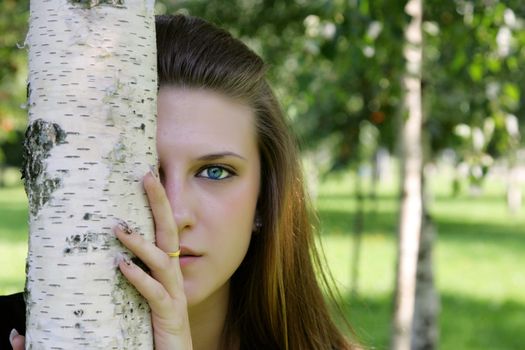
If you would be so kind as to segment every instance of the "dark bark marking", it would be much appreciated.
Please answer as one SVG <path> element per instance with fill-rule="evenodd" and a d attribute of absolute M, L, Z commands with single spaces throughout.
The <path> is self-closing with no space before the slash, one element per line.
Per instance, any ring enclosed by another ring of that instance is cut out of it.
<path fill-rule="evenodd" d="M 112 151 L 108 154 L 107 158 L 110 162 L 111 163 L 115 164 L 116 163 L 124 164 L 126 162 L 127 156 L 127 150 L 125 145 L 121 142 L 118 142 L 114 147 Z"/>
<path fill-rule="evenodd" d="M 135 129 L 140 130 L 141 130 L 144 134 L 145 130 L 146 127 L 144 123 L 141 123 L 140 126 L 136 127 L 135 128 Z"/>
<path fill-rule="evenodd" d="M 95 251 L 99 249 L 109 249 L 109 245 L 108 238 L 106 234 L 100 233 L 87 232 L 82 234 L 73 234 L 66 238 L 66 245 L 63 251 L 64 255 L 75 254 L 84 254 L 90 251 Z"/>
<path fill-rule="evenodd" d="M 100 5 L 107 5 L 115 7 L 124 7 L 124 0 L 69 0 L 70 4 L 76 5 L 85 9 L 89 9 Z"/>
<path fill-rule="evenodd" d="M 66 133 L 58 124 L 47 122 L 41 119 L 37 119 L 29 125 L 26 131 L 23 146 L 23 163 L 21 171 L 24 181 L 25 189 L 29 199 L 31 214 L 36 217 L 37 213 L 48 201 L 51 195 L 61 184 L 60 178 L 50 178 L 45 170 L 45 159 L 49 157 L 50 151 L 54 146 L 66 143 Z"/>

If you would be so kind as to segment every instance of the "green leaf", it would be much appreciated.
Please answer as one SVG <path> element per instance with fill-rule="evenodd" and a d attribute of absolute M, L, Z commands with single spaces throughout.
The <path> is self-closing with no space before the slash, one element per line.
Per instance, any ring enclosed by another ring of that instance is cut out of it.
<path fill-rule="evenodd" d="M 478 82 L 482 80 L 483 76 L 483 68 L 481 64 L 479 63 L 474 63 L 470 65 L 469 70 L 469 74 L 471 78 L 474 82 Z"/>

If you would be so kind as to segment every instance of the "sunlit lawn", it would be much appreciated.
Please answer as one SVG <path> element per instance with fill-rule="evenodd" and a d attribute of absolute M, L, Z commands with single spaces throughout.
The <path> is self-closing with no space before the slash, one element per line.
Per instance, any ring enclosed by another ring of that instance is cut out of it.
<path fill-rule="evenodd" d="M 435 253 L 436 278 L 441 297 L 440 327 L 441 331 L 440 349 L 522 349 L 525 339 L 525 208 L 516 216 L 510 216 L 506 210 L 503 194 L 504 184 L 495 178 L 488 182 L 483 195 L 474 199 L 465 194 L 453 199 L 448 196 L 450 185 L 444 175 L 431 183 L 434 193 L 431 208 L 439 230 Z M 379 187 L 377 207 L 374 214 L 368 202 L 365 220 L 365 231 L 361 253 L 359 287 L 359 297 L 351 299 L 350 288 L 353 213 L 355 204 L 352 194 L 352 179 L 348 177 L 332 177 L 321 185 L 317 203 L 322 224 L 324 246 L 331 269 L 347 302 L 346 309 L 353 326 L 367 346 L 377 349 L 387 349 L 388 344 L 395 257 L 395 235 L 397 202 L 394 181 L 383 183 Z M 13 186 L 0 191 L 0 295 L 23 290 L 27 232 L 26 198 L 21 186 Z"/>
<path fill-rule="evenodd" d="M 26 197 L 23 189 L 20 185 L 16 187 L 6 188 L 0 189 L 0 264 L 1 268 L 0 275 L 0 294 L 5 294 L 23 290 L 25 271 L 25 260 L 27 252 L 27 210 Z"/>
<path fill-rule="evenodd" d="M 438 239 L 435 251 L 436 280 L 441 296 L 440 334 L 440 349 L 524 349 L 525 338 L 525 209 L 513 217 L 507 212 L 504 197 L 505 184 L 498 179 L 492 179 L 485 184 L 483 195 L 474 199 L 466 193 L 454 199 L 449 196 L 450 184 L 445 175 L 431 182 L 434 195 L 431 208 L 438 228 Z M 388 349 L 395 257 L 395 238 L 397 199 L 394 183 L 383 184 L 380 189 L 376 212 L 372 215 L 370 202 L 365 220 L 365 234 L 362 245 L 360 266 L 359 297 L 353 300 L 349 297 L 351 269 L 352 226 L 355 203 L 352 194 L 352 178 L 346 177 L 325 182 L 321 187 L 318 206 L 323 227 L 325 247 L 330 264 L 343 292 L 347 296 L 349 313 L 352 323 L 367 345 L 379 349 Z"/>

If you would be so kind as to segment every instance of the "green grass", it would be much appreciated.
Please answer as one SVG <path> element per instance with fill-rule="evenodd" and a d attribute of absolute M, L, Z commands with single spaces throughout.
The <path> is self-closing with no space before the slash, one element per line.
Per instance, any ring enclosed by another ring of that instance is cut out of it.
<path fill-rule="evenodd" d="M 20 185 L 15 187 L 0 188 L 0 264 L 1 268 L 0 277 L 0 295 L 13 293 L 22 290 L 24 286 L 25 266 L 25 260 L 27 252 L 27 234 L 28 230 L 27 217 L 27 202 L 24 190 Z"/>
<path fill-rule="evenodd" d="M 438 234 L 434 254 L 436 281 L 440 294 L 441 309 L 440 320 L 440 349 L 522 349 L 525 342 L 525 249 L 525 208 L 515 215 L 510 215 L 507 211 L 504 198 L 504 183 L 496 179 L 489 179 L 481 196 L 473 198 L 466 194 L 453 199 L 447 194 L 450 186 L 446 178 L 440 176 L 430 184 L 434 194 L 431 204 L 432 213 L 438 229 Z M 371 203 L 366 204 L 365 225 L 361 251 L 359 293 L 357 298 L 350 298 L 350 284 L 352 249 L 352 235 L 355 201 L 352 190 L 353 179 L 349 177 L 333 177 L 321 185 L 317 204 L 322 225 L 324 246 L 330 266 L 348 305 L 347 312 L 354 327 L 365 344 L 376 349 L 388 349 L 396 246 L 397 198 L 393 183 L 382 184 L 375 212 Z"/>
<path fill-rule="evenodd" d="M 440 329 L 440 349 L 448 350 L 501 349 L 521 349 L 525 343 L 525 241 L 525 209 L 513 217 L 507 213 L 503 194 L 504 184 L 497 179 L 489 179 L 483 194 L 475 199 L 465 194 L 453 199 L 448 196 L 449 183 L 446 176 L 442 175 L 430 183 L 434 195 L 430 206 L 439 231 L 434 256 L 437 283 L 441 300 Z M 397 198 L 393 181 L 382 183 L 378 190 L 378 200 L 374 211 L 371 203 L 367 203 L 361 252 L 359 287 L 359 295 L 355 298 L 350 297 L 350 283 L 352 251 L 352 228 L 355 202 L 352 190 L 353 178 L 347 177 L 330 177 L 321 185 L 316 203 L 322 225 L 322 238 L 329 265 L 345 300 L 345 309 L 354 328 L 365 344 L 375 349 L 388 349 L 392 294 L 394 279 L 397 209 Z M 25 195 L 21 186 L 13 185 L 0 191 L 0 295 L 22 290 L 27 236 L 27 208 Z"/>

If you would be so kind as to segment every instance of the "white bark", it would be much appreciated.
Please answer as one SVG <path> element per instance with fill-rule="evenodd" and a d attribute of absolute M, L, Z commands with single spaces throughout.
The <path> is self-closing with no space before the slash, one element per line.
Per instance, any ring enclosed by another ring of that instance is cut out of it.
<path fill-rule="evenodd" d="M 401 162 L 401 204 L 399 222 L 398 260 L 397 267 L 395 304 L 391 347 L 395 350 L 410 350 L 412 326 L 414 311 L 416 280 L 416 273 L 422 214 L 421 182 L 422 178 L 422 143 L 421 136 L 422 120 L 421 87 L 422 39 L 422 0 L 410 0 L 407 4 L 405 10 L 412 19 L 406 29 L 405 34 L 407 44 L 404 51 L 406 60 L 405 89 L 405 106 L 408 112 L 403 124 L 402 131 L 400 156 Z"/>
<path fill-rule="evenodd" d="M 30 231 L 26 289 L 27 315 L 26 349 L 153 349 L 149 308 L 146 302 L 117 270 L 116 261 L 123 250 L 111 231 L 119 220 L 124 220 L 151 242 L 154 238 L 152 217 L 140 179 L 157 161 L 155 140 L 157 76 L 153 8 L 153 0 L 32 0 L 30 6 L 30 25 L 27 40 L 29 51 L 29 126 L 26 135 L 26 163 L 23 170 L 30 207 Z"/>
<path fill-rule="evenodd" d="M 418 254 L 417 277 L 413 325 L 411 350 L 432 350 L 438 348 L 439 329 L 438 322 L 438 315 L 440 306 L 438 294 L 436 290 L 434 281 L 433 256 L 432 251 L 437 232 L 427 206 L 428 200 L 426 195 L 427 191 L 424 185 L 425 181 L 423 179 L 423 192 L 422 196 L 423 204 L 423 212 L 421 234 Z"/>

